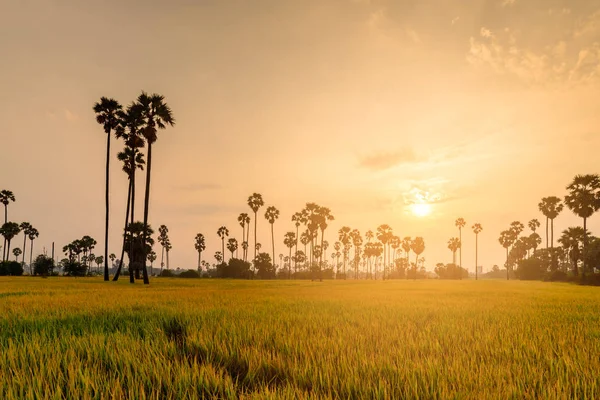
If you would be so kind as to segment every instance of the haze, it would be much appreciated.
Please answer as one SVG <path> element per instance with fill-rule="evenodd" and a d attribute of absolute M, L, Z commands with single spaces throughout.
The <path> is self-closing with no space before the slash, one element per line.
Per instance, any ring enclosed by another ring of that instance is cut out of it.
<path fill-rule="evenodd" d="M 143 90 L 164 94 L 177 120 L 177 126 L 164 132 L 154 148 L 150 225 L 167 224 L 172 243 L 171 268 L 195 268 L 197 256 L 193 244 L 197 231 L 207 236 L 207 260 L 220 248 L 216 230 L 223 224 L 241 241 L 241 229 L 236 220 L 239 212 L 250 212 L 245 200 L 252 192 L 262 193 L 266 204 L 280 208 L 281 218 L 275 223 L 276 253 L 285 252 L 281 237 L 292 228 L 291 215 L 310 201 L 329 207 L 335 217 L 326 239 L 333 243 L 342 224 L 365 231 L 387 222 L 398 236 L 424 236 L 427 270 L 453 257 L 445 244 L 458 233 L 453 221 L 458 217 L 481 225 L 479 260 L 485 271 L 504 262 L 504 249 L 497 243 L 498 234 L 513 220 L 543 219 L 536 206 L 543 196 L 563 196 L 574 174 L 598 172 L 597 151 L 600 141 L 600 3 L 596 1 L 510 0 L 332 1 L 22 1 L 0 0 L 0 144 L 0 189 L 12 189 L 18 201 L 9 208 L 10 221 L 29 221 L 39 229 L 38 251 L 54 242 L 59 247 L 87 233 L 98 240 L 98 255 L 103 237 L 105 134 L 95 120 L 92 105 L 102 96 L 114 97 L 126 105 Z M 111 252 L 118 253 L 127 189 L 126 176 L 113 161 L 111 179 Z M 474 234 L 463 234 L 463 266 L 474 271 Z M 430 214 L 421 218 L 409 210 L 419 197 L 432 204 Z M 555 222 L 557 232 L 580 221 L 566 209 Z M 270 233 L 261 211 L 259 242 L 268 245 Z M 588 226 L 593 233 L 600 228 L 600 218 L 593 217 Z M 114 154 L 123 147 L 115 143 Z"/>

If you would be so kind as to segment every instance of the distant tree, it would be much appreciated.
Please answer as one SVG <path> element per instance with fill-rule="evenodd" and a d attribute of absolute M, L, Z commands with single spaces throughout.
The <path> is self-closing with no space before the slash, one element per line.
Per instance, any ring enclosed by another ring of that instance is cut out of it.
<path fill-rule="evenodd" d="M 153 262 L 157 259 L 157 255 L 155 251 L 153 250 L 148 254 L 147 258 L 150 262 L 151 276 L 153 273 Z"/>
<path fill-rule="evenodd" d="M 402 240 L 401 246 L 405 253 L 407 262 L 407 266 L 409 263 L 409 254 L 411 250 L 412 241 L 411 237 L 407 236 L 408 237 L 404 237 Z"/>
<path fill-rule="evenodd" d="M 419 257 L 424 251 L 425 249 L 425 243 L 423 238 L 421 237 L 416 237 L 411 243 L 411 249 L 416 255 L 416 259 L 414 268 L 415 272 L 415 280 L 416 278 L 416 271 L 418 263 Z"/>
<path fill-rule="evenodd" d="M 0 201 L 4 206 L 5 215 L 4 224 L 8 223 L 7 212 L 7 208 L 10 203 L 16 201 L 15 197 L 12 191 L 6 190 L 0 190 Z M 7 259 L 9 255 L 9 253 L 6 247 L 7 241 L 5 236 L 3 248 L 3 261 Z"/>
<path fill-rule="evenodd" d="M 102 256 L 98 256 L 96 257 L 95 258 L 95 262 L 98 270 L 99 272 L 100 265 L 102 265 L 104 261 L 104 257 Z"/>
<path fill-rule="evenodd" d="M 168 230 L 167 226 L 162 224 L 159 228 L 159 235 L 157 240 L 162 247 L 161 262 L 161 272 L 162 272 L 164 265 L 164 256 L 166 244 L 169 243 Z"/>
<path fill-rule="evenodd" d="M 560 213 L 563 209 L 563 205 L 560 198 L 553 196 L 548 197 L 544 197 L 538 205 L 539 210 L 541 211 L 546 218 L 546 248 L 548 248 L 548 221 L 552 222 L 551 223 L 551 239 L 550 243 L 552 248 L 554 243 L 553 238 L 553 224 L 554 220 Z"/>
<path fill-rule="evenodd" d="M 63 263 L 62 267 L 64 275 L 74 277 L 81 277 L 87 275 L 87 266 L 80 262 L 73 260 L 68 259 Z"/>
<path fill-rule="evenodd" d="M 152 246 L 154 245 L 154 239 L 151 237 L 154 232 L 150 226 L 144 224 L 143 222 L 138 221 L 129 225 L 126 233 L 125 246 L 127 254 L 130 260 L 129 273 L 131 282 L 135 274 L 134 283 L 136 279 L 140 279 L 140 272 L 143 272 L 143 266 L 145 263 L 145 259 L 152 250 Z M 133 248 L 133 254 L 130 253 Z"/>
<path fill-rule="evenodd" d="M 528 222 L 528 226 L 532 231 L 534 234 L 538 228 L 539 228 L 541 224 L 540 223 L 537 219 L 533 219 Z"/>
<path fill-rule="evenodd" d="M 247 213 L 240 213 L 238 217 L 238 221 L 240 225 L 242 228 L 242 243 L 247 242 L 246 231 L 246 226 L 248 226 L 249 228 L 250 218 Z M 247 246 L 242 246 L 243 248 L 243 258 L 244 262 L 247 258 L 246 250 L 247 252 Z"/>
<path fill-rule="evenodd" d="M 392 229 L 389 225 L 385 224 L 381 224 L 377 229 L 377 237 L 383 245 L 383 279 L 386 280 L 386 271 L 387 267 L 386 258 L 386 247 L 392 236 L 393 236 Z"/>
<path fill-rule="evenodd" d="M 567 187 L 569 194 L 565 196 L 565 204 L 573 213 L 583 219 L 583 231 L 584 235 L 583 242 L 583 256 L 582 275 L 585 279 L 586 269 L 586 256 L 588 232 L 587 231 L 587 219 L 591 217 L 600 207 L 600 176 L 596 174 L 591 175 L 577 175 Z"/>
<path fill-rule="evenodd" d="M 19 226 L 21 230 L 22 233 L 23 231 L 24 243 L 23 241 L 22 263 L 24 266 L 25 262 L 26 242 L 27 239 L 31 229 L 33 228 L 31 224 L 28 222 L 22 222 Z"/>
<path fill-rule="evenodd" d="M 205 237 L 202 233 L 198 233 L 195 238 L 195 245 L 194 243 L 195 248 L 198 253 L 198 270 L 201 270 L 201 256 L 203 251 L 205 251 L 206 247 Z"/>
<path fill-rule="evenodd" d="M 22 250 L 20 248 L 17 248 L 13 249 L 13 254 L 15 257 L 15 261 L 18 261 L 18 257 L 22 254 Z"/>
<path fill-rule="evenodd" d="M 290 260 L 292 257 L 291 252 L 292 254 L 292 248 L 296 245 L 297 241 L 296 240 L 296 236 L 294 232 L 287 232 L 284 237 L 284 244 L 289 250 L 289 256 Z M 288 278 L 291 279 L 291 264 L 288 268 Z"/>
<path fill-rule="evenodd" d="M 474 234 L 475 232 L 476 240 L 476 252 L 475 263 L 476 281 L 478 278 L 478 237 L 479 233 L 483 230 L 482 225 L 479 223 L 475 223 L 472 227 Z"/>
<path fill-rule="evenodd" d="M 229 236 L 229 232 L 227 228 L 224 226 L 222 226 L 218 229 L 217 234 L 222 242 L 222 249 L 221 253 L 223 257 L 223 261 L 224 263 L 225 251 L 225 239 Z"/>
<path fill-rule="evenodd" d="M 5 250 L 3 256 L 3 261 L 7 261 L 8 257 L 10 253 L 10 246 L 12 239 L 20 233 L 20 229 L 19 224 L 12 222 L 5 222 L 0 229 L 0 234 L 4 237 L 5 245 Z"/>
<path fill-rule="evenodd" d="M 562 236 L 557 240 L 562 246 L 566 254 L 572 263 L 573 269 L 573 275 L 579 276 L 578 263 L 584 257 L 581 251 L 584 245 L 585 235 L 583 228 L 579 227 L 570 227 L 563 231 Z"/>
<path fill-rule="evenodd" d="M 233 238 L 229 238 L 228 240 L 227 247 L 228 251 L 232 252 L 231 253 L 231 258 L 234 258 L 234 252 L 236 252 L 238 248 L 238 244 L 237 239 Z"/>
<path fill-rule="evenodd" d="M 111 264 L 114 268 L 114 264 L 116 259 L 116 255 L 113 253 L 112 252 L 109 256 L 110 262 L 111 260 Z"/>
<path fill-rule="evenodd" d="M 319 257 L 319 278 L 322 282 L 323 276 L 322 270 L 323 258 L 323 254 L 325 249 L 324 244 L 324 233 L 328 226 L 328 222 L 334 220 L 334 216 L 332 214 L 330 209 L 322 206 L 318 206 L 315 215 L 315 220 L 317 228 L 321 231 L 321 246 L 320 244 L 321 251 Z"/>
<path fill-rule="evenodd" d="M 215 251 L 214 257 L 218 264 L 221 264 L 223 261 L 223 253 L 219 251 L 217 251 L 216 253 Z"/>
<path fill-rule="evenodd" d="M 275 260 L 275 251 L 274 230 L 274 225 L 275 221 L 279 218 L 280 213 L 278 209 L 277 209 L 273 206 L 272 206 L 267 207 L 267 208 L 264 216 L 271 226 L 272 242 L 272 248 L 273 260 Z"/>
<path fill-rule="evenodd" d="M 172 126 L 176 123 L 171 110 L 165 101 L 164 96 L 156 94 L 149 95 L 144 92 L 137 98 L 136 107 L 140 108 L 144 123 L 141 131 L 147 143 L 147 158 L 146 181 L 144 204 L 143 235 L 146 236 L 149 231 L 148 226 L 149 197 L 150 192 L 152 157 L 152 145 L 157 141 L 157 129 L 165 129 L 168 125 Z M 149 284 L 148 272 L 146 266 L 147 249 L 145 246 L 142 261 L 142 268 L 144 284 Z M 141 241 L 146 242 L 145 236 Z"/>
<path fill-rule="evenodd" d="M 354 279 L 358 279 L 359 275 L 359 269 L 360 253 L 363 240 L 359 230 L 355 229 L 350 232 L 349 236 L 351 241 L 354 248 Z"/>
<path fill-rule="evenodd" d="M 455 222 L 455 226 L 458 227 L 459 231 L 459 243 L 460 245 L 458 249 L 459 253 L 459 267 L 462 268 L 462 230 L 466 225 L 464 218 L 460 217 Z"/>
<path fill-rule="evenodd" d="M 95 103 L 93 109 L 96 114 L 96 121 L 103 126 L 107 138 L 106 157 L 105 184 L 105 254 L 103 259 L 108 260 L 108 242 L 109 220 L 109 187 L 110 141 L 112 134 L 117 128 L 119 124 L 119 119 L 118 115 L 122 107 L 117 101 L 111 98 L 102 97 L 98 103 Z M 104 281 L 109 281 L 108 266 L 108 262 L 104 269 Z"/>
<path fill-rule="evenodd" d="M 344 248 L 346 249 L 349 245 L 351 242 L 350 232 L 351 234 L 351 228 L 347 226 L 343 226 L 343 227 L 339 229 L 338 234 L 339 241 Z M 345 250 L 343 254 L 343 275 L 345 280 L 347 276 L 346 273 L 347 254 L 347 250 Z"/>
<path fill-rule="evenodd" d="M 254 214 L 254 247 L 255 249 L 254 256 L 255 261 L 257 256 L 257 251 L 256 247 L 257 243 L 257 213 L 260 208 L 264 205 L 264 201 L 261 194 L 257 193 L 253 193 L 252 195 L 248 197 L 247 203 L 249 207 L 250 207 Z"/>
<path fill-rule="evenodd" d="M 505 265 L 507 272 L 507 280 L 509 280 L 509 249 L 513 244 L 516 240 L 515 231 L 510 230 L 506 230 L 501 232 L 499 239 L 499 243 L 505 248 L 506 252 L 506 261 Z"/>
<path fill-rule="evenodd" d="M 302 212 L 297 212 L 292 215 L 292 223 L 293 221 L 296 228 L 295 239 L 295 249 L 294 253 L 298 253 L 298 241 L 300 240 L 299 233 L 299 229 L 300 225 L 305 223 L 304 220 L 304 216 Z M 297 261 L 294 261 L 294 264 L 295 272 L 297 272 Z"/>
<path fill-rule="evenodd" d="M 448 244 L 448 248 L 451 251 L 453 256 L 453 260 L 452 265 L 456 265 L 456 253 L 461 246 L 461 243 L 459 239 L 460 238 L 453 238 L 449 239 Z"/>
<path fill-rule="evenodd" d="M 24 269 L 23 271 L 23 267 L 20 262 L 14 261 L 2 261 L 4 262 L 0 262 L 0 276 L 19 276 L 23 275 Z"/>
<path fill-rule="evenodd" d="M 271 256 L 267 253 L 259 253 L 257 257 L 254 261 L 254 264 L 257 271 L 257 276 L 261 279 L 271 279 L 275 278 L 276 274 L 275 268 L 272 263 Z"/>

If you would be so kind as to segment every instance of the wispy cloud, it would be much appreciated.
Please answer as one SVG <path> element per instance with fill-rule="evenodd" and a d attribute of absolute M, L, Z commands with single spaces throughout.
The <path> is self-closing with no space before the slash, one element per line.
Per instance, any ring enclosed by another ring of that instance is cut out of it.
<path fill-rule="evenodd" d="M 502 0 L 501 5 L 503 7 L 509 7 L 515 5 L 517 2 L 517 0 Z"/>
<path fill-rule="evenodd" d="M 388 169 L 401 164 L 415 162 L 419 160 L 413 150 L 409 148 L 405 148 L 400 150 L 392 152 L 381 152 L 364 157 L 360 159 L 360 166 L 372 170 L 379 171 Z"/>
<path fill-rule="evenodd" d="M 193 184 L 181 185 L 180 185 L 173 188 L 180 191 L 189 192 L 206 191 L 213 190 L 217 190 L 222 188 L 222 186 L 218 184 L 214 183 L 191 183 Z"/>

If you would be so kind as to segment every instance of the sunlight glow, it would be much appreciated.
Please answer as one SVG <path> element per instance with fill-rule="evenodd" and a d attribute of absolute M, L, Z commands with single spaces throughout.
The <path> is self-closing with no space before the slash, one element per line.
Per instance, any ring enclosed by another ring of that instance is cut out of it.
<path fill-rule="evenodd" d="M 428 216 L 431 212 L 431 205 L 426 203 L 415 203 L 410 206 L 413 214 L 418 217 L 423 217 Z"/>

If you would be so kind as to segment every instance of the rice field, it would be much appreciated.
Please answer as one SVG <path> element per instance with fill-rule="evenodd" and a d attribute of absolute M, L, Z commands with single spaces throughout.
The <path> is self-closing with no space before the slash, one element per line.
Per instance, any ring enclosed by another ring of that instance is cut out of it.
<path fill-rule="evenodd" d="M 151 399 L 222 398 L 230 399 L 321 398 L 527 399 L 600 398 L 600 289 L 559 283 L 488 281 L 457 281 L 317 282 L 154 279 L 149 287 L 122 282 L 106 284 L 97 278 L 0 278 L 0 399 L 93 399 L 116 398 Z"/>

